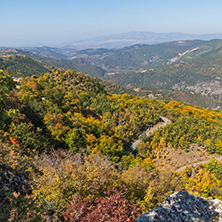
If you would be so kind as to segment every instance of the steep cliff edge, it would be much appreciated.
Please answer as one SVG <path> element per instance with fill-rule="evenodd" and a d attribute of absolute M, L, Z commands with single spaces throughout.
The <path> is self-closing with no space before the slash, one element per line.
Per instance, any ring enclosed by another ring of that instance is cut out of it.
<path fill-rule="evenodd" d="M 165 221 L 172 222 L 200 222 L 211 222 L 215 221 L 222 222 L 222 202 L 218 200 L 209 201 L 197 196 L 192 195 L 186 191 L 181 191 L 176 193 L 175 193 L 168 197 L 159 207 L 148 212 L 140 217 L 136 222 L 167 222 Z"/>

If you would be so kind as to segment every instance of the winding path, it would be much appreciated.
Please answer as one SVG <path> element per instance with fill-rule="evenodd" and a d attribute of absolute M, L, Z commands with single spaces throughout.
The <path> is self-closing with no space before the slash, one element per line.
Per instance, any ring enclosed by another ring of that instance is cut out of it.
<path fill-rule="evenodd" d="M 171 123 L 171 121 L 165 117 L 160 116 L 161 120 L 162 119 L 163 122 L 160 126 L 160 123 L 159 123 L 151 128 L 149 128 L 139 136 L 139 137 L 145 134 L 146 134 L 147 137 L 155 131 L 166 126 L 167 124 Z M 128 151 L 132 153 L 133 153 L 133 152 L 135 149 L 142 141 L 143 140 L 139 139 L 135 141 L 130 147 Z"/>
<path fill-rule="evenodd" d="M 175 171 L 178 172 L 182 171 L 185 167 L 193 165 L 191 166 L 194 167 L 195 167 L 200 164 L 204 163 L 208 163 L 212 158 L 209 159 L 205 161 L 202 161 L 195 163 L 187 165 L 186 165 L 182 167 Z M 220 158 L 217 158 L 215 159 L 219 161 L 222 160 L 222 157 L 218 157 Z"/>
<path fill-rule="evenodd" d="M 163 122 L 160 126 L 160 123 L 157 124 L 151 128 L 149 128 L 139 136 L 139 137 L 145 134 L 146 134 L 147 137 L 155 131 L 166 126 L 167 124 L 171 123 L 171 121 L 165 117 L 160 116 L 160 118 L 161 118 Z M 176 172 L 180 172 L 181 171 L 186 167 L 192 165 L 194 167 L 195 167 L 200 164 L 204 163 L 208 163 L 212 158 L 209 159 L 204 161 L 202 161 L 191 164 L 186 165 L 176 170 Z M 130 147 L 128 150 L 129 152 L 133 153 L 136 148 L 142 141 L 142 139 L 137 139 Z M 215 159 L 219 161 L 222 160 L 222 157 L 218 157 L 218 158 Z"/>

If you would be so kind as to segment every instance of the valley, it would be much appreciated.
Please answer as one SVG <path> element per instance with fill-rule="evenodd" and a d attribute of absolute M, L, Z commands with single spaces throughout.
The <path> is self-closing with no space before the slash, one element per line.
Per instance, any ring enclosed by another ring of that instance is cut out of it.
<path fill-rule="evenodd" d="M 0 49 L 0 56 L 11 55 L 30 57 L 39 63 L 44 66 L 53 71 L 53 67 L 60 67 L 64 69 L 70 68 L 81 72 L 119 84 L 127 88 L 123 90 L 118 86 L 109 87 L 112 93 L 120 93 L 124 91 L 133 95 L 144 96 L 151 99 L 153 98 L 167 100 L 173 99 L 193 104 L 199 106 L 214 108 L 220 107 L 221 91 L 221 74 L 220 49 L 222 46 L 222 40 L 201 41 L 196 39 L 191 41 L 181 41 L 166 43 L 155 45 L 136 45 L 127 47 L 120 49 L 90 49 L 80 50 L 65 48 L 60 49 L 47 47 L 33 48 L 26 48 L 31 52 L 13 49 Z M 14 73 L 11 69 L 12 74 L 16 77 L 22 75 Z M 4 70 L 4 64 L 0 67 Z"/>
<path fill-rule="evenodd" d="M 72 221 L 74 216 L 77 221 L 101 221 L 102 215 L 107 214 L 111 218 L 115 215 L 134 221 L 144 213 L 157 207 L 167 197 L 177 191 L 186 190 L 195 195 L 202 196 L 209 199 L 216 198 L 222 199 L 221 189 L 222 185 L 222 165 L 220 161 L 222 149 L 221 77 L 221 56 L 222 40 L 203 41 L 195 40 L 193 41 L 181 41 L 152 45 L 135 45 L 119 49 L 87 49 L 79 51 L 46 47 L 42 48 L 33 48 L 29 52 L 18 49 L 0 49 L 0 128 L 0 179 L 0 201 L 5 204 L 0 205 L 0 219 L 24 221 L 28 218 L 38 221 Z M 72 213 L 80 207 L 82 214 Z M 20 78 L 14 83 L 14 78 Z M 120 210 L 119 206 L 126 206 Z M 100 212 L 101 207 L 105 213 Z"/>
<path fill-rule="evenodd" d="M 73 0 L 33 1 L 22 0 L 18 1 L 1 1 L 0 28 L 1 32 L 0 39 L 0 222 L 217 222 L 222 221 L 222 12 L 222 1 L 175 1 L 137 1 L 133 0 L 123 1 L 116 0 L 108 1 Z"/>
<path fill-rule="evenodd" d="M 222 64 L 220 59 L 222 46 L 222 40 L 216 40 L 204 41 L 198 40 L 191 40 L 187 41 L 178 41 L 153 45 L 148 45 L 140 44 L 118 49 L 103 49 L 105 48 L 80 50 L 65 48 L 46 48 L 48 47 L 24 49 L 40 55 L 33 56 L 31 57 L 43 62 L 42 55 L 50 55 L 50 61 L 48 58 L 47 64 L 59 66 L 65 68 L 73 68 L 78 71 L 97 77 L 128 87 L 138 88 L 139 87 L 151 87 L 158 90 L 169 90 L 173 93 L 175 91 L 183 91 L 190 90 L 190 91 L 203 96 L 213 98 L 217 100 L 221 100 L 221 82 Z M 93 73 L 86 71 L 94 67 Z M 79 64 L 73 67 L 72 63 Z"/>

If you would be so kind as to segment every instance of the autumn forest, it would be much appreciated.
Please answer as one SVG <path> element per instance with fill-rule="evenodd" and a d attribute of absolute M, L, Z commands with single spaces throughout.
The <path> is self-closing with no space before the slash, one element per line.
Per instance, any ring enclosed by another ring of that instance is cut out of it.
<path fill-rule="evenodd" d="M 156 207 L 168 196 L 176 191 L 187 190 L 192 193 L 209 199 L 216 198 L 222 199 L 222 163 L 214 159 L 210 160 L 210 156 L 214 154 L 222 154 L 222 111 L 193 106 L 184 102 L 151 100 L 127 94 L 120 95 L 107 93 L 103 84 L 94 78 L 72 70 L 58 70 L 53 72 L 21 78 L 16 83 L 7 71 L 0 71 L 0 170 L 1 205 L 0 216 L 0 221 L 71 221 L 75 222 L 92 221 L 134 221 L 142 214 Z M 194 167 L 188 166 L 179 172 L 156 164 L 159 160 L 168 158 L 167 147 L 177 151 L 189 153 L 193 144 L 197 144 L 200 150 L 208 153 L 210 162 Z M 147 137 L 142 133 L 147 129 L 162 123 L 161 115 L 172 121 L 164 127 L 157 130 Z M 130 150 L 131 144 L 140 137 L 141 141 L 134 151 Z"/>

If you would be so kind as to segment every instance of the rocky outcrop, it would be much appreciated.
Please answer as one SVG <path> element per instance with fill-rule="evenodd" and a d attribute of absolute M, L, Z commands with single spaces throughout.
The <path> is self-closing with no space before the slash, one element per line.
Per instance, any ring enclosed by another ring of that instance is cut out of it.
<path fill-rule="evenodd" d="M 170 196 L 157 208 L 148 212 L 140 217 L 137 221 L 138 222 L 194 222 L 211 222 L 218 221 L 222 222 L 222 207 L 222 202 L 218 200 L 209 201 L 197 196 L 192 195 L 186 191 L 181 191 L 176 193 L 175 193 Z"/>
<path fill-rule="evenodd" d="M 8 166 L 7 166 L 0 164 L 0 207 L 0 211 L 3 204 L 8 202 L 8 199 L 6 193 L 18 192 L 23 193 L 27 193 L 28 190 L 30 190 L 30 187 L 28 179 L 24 174 L 20 173 Z M 1 218 L 0 220 L 1 222 Z"/>

